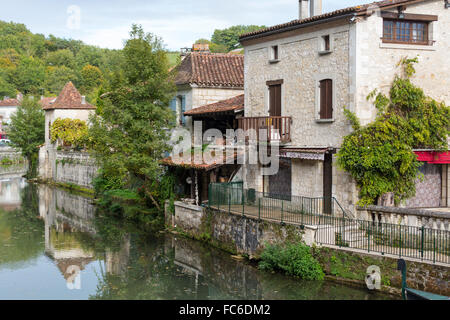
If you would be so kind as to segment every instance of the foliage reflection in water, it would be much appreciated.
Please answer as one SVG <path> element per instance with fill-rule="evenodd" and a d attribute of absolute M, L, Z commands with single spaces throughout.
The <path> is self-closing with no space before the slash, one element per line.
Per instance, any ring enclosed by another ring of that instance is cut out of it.
<path fill-rule="evenodd" d="M 227 254 L 194 241 L 157 232 L 143 232 L 133 225 L 96 210 L 91 199 L 44 186 L 28 185 L 20 177 L 1 180 L 0 202 L 0 299 L 239 299 L 293 299 L 298 300 L 321 299 L 388 299 L 392 297 L 328 282 L 301 281 L 280 275 L 261 272 L 249 264 L 234 260 Z"/>

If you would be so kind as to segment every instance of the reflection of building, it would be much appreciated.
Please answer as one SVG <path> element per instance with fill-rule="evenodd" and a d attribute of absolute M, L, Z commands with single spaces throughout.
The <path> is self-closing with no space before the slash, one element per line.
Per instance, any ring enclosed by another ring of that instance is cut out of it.
<path fill-rule="evenodd" d="M 21 204 L 21 190 L 25 187 L 26 181 L 21 176 L 17 176 L 17 174 L 9 175 L 0 175 L 0 209 L 7 211 L 11 211 L 20 208 Z"/>
<path fill-rule="evenodd" d="M 106 272 L 111 275 L 121 276 L 125 274 L 127 270 L 128 265 L 130 256 L 130 239 L 131 239 L 129 234 L 124 236 L 118 251 L 114 251 L 110 249 L 106 250 L 105 264 Z"/>
<path fill-rule="evenodd" d="M 82 233 L 95 234 L 95 230 L 91 223 L 94 216 L 94 208 L 89 199 L 67 193 L 61 190 L 53 189 L 43 185 L 39 190 L 40 201 L 39 208 L 40 215 L 45 222 L 45 252 L 54 261 L 66 280 L 69 287 L 73 287 L 75 282 L 79 280 L 78 275 L 90 263 L 96 259 L 94 252 L 84 247 L 79 238 Z"/>

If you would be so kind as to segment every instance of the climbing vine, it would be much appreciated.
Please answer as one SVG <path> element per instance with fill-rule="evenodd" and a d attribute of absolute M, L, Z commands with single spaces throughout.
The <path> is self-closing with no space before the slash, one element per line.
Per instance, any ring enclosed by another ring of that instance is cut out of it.
<path fill-rule="evenodd" d="M 51 140 L 54 144 L 57 140 L 61 140 L 65 146 L 70 146 L 76 149 L 80 149 L 85 147 L 88 141 L 88 127 L 85 121 L 77 119 L 71 119 L 67 118 L 63 119 L 59 118 L 55 120 L 50 129 L 51 135 Z"/>
<path fill-rule="evenodd" d="M 396 75 L 388 95 L 381 93 L 376 90 L 370 93 L 367 99 L 373 102 L 377 110 L 376 120 L 365 126 L 361 126 L 357 117 L 350 110 L 345 110 L 345 114 L 353 126 L 354 132 L 344 138 L 344 142 L 338 154 L 338 162 L 341 167 L 352 175 L 359 187 L 360 197 L 359 205 L 363 206 L 377 203 L 379 197 L 392 191 L 396 204 L 415 195 L 415 183 L 419 173 L 420 163 L 412 149 L 422 149 L 447 150 L 448 144 L 447 140 L 450 126 L 450 107 L 436 101 L 426 96 L 423 90 L 412 83 L 411 79 L 415 73 L 414 64 L 419 62 L 417 58 L 411 59 L 405 58 L 400 61 L 398 66 L 402 67 L 402 75 Z"/>

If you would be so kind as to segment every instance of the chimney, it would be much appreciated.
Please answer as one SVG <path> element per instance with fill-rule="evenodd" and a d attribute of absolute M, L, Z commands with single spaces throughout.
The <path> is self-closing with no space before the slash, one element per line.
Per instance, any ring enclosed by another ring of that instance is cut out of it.
<path fill-rule="evenodd" d="M 300 20 L 305 19 L 322 14 L 322 0 L 299 0 L 299 18 Z"/>
<path fill-rule="evenodd" d="M 86 104 L 86 97 L 85 96 L 81 96 L 81 104 L 84 104 L 82 105 Z"/>

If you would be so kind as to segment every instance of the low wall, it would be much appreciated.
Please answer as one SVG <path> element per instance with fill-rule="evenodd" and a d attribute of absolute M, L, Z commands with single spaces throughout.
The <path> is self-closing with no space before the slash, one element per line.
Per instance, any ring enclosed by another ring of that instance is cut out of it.
<path fill-rule="evenodd" d="M 450 231 L 450 212 L 443 212 L 421 209 L 415 209 L 392 207 L 371 206 L 364 208 L 358 208 L 357 213 L 357 218 L 361 220 L 366 220 L 385 223 L 403 225 L 414 227 L 422 227 Z"/>
<path fill-rule="evenodd" d="M 247 217 L 229 214 L 179 202 L 175 202 L 175 214 L 171 225 L 181 230 L 198 239 L 211 240 L 214 244 L 231 252 L 249 256 L 251 258 L 258 258 L 267 243 L 281 243 L 289 241 L 299 241 L 303 239 L 307 244 L 311 245 L 314 239 L 315 228 L 306 226 L 302 229 L 300 226 L 288 225 L 281 225 Z M 166 218 L 166 222 L 171 220 Z"/>
<path fill-rule="evenodd" d="M 54 181 L 62 183 L 76 184 L 76 185 L 88 188 L 93 188 L 92 184 L 98 170 L 93 161 L 87 153 L 77 152 L 71 152 L 57 151 L 56 153 L 55 170 L 53 178 Z"/>
<path fill-rule="evenodd" d="M 253 259 L 258 259 L 267 244 L 280 244 L 288 242 L 303 241 L 308 245 L 313 247 L 314 254 L 322 266 L 327 275 L 348 280 L 354 280 L 363 286 L 368 266 L 379 265 L 382 274 L 383 284 L 388 287 L 385 291 L 390 291 L 388 288 L 401 288 L 401 275 L 397 268 L 397 257 L 365 253 L 359 250 L 341 248 L 332 246 L 320 247 L 315 244 L 316 238 L 320 231 L 316 226 L 281 225 L 280 224 L 212 210 L 175 201 L 175 214 L 166 211 L 166 223 L 170 226 L 185 233 L 194 238 L 205 241 L 215 246 L 234 254 L 246 255 Z M 450 267 L 440 264 L 429 264 L 412 259 L 404 258 L 407 262 L 408 268 L 408 287 L 444 295 L 450 295 L 449 279 L 450 275 Z"/>
<path fill-rule="evenodd" d="M 24 159 L 21 154 L 21 152 L 16 150 L 16 149 L 9 147 L 0 147 L 0 164 L 5 158 L 5 160 L 9 160 L 13 163 L 19 163 L 24 161 Z"/>

